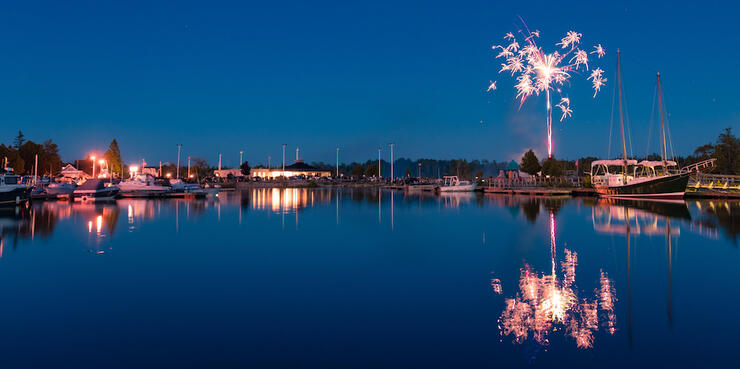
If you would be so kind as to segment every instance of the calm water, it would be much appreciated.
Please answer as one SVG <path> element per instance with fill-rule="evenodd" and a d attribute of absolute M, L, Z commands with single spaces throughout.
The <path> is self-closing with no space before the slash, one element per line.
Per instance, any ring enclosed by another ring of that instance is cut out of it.
<path fill-rule="evenodd" d="M 84 205 L 61 202 L 36 203 L 26 210 L 0 209 L 0 367 L 320 367 L 414 367 L 418 368 L 505 367 L 594 367 L 736 365 L 740 298 L 739 202 L 691 201 L 670 204 L 598 202 L 592 199 L 543 199 L 465 194 L 456 196 L 404 195 L 399 192 L 261 189 L 200 200 L 121 200 L 113 204 Z"/>

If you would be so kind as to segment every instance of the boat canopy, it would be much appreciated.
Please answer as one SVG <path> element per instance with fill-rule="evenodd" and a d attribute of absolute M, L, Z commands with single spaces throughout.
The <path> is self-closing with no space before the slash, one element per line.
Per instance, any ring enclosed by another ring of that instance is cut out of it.
<path fill-rule="evenodd" d="M 100 179 L 90 179 L 86 181 L 83 184 L 78 187 L 78 190 L 84 191 L 89 190 L 99 190 L 105 188 L 105 186 L 106 182 L 104 180 Z"/>
<path fill-rule="evenodd" d="M 663 161 L 651 161 L 645 160 L 640 162 L 639 161 L 638 165 L 643 166 L 651 166 L 649 167 L 663 166 Z M 674 161 L 667 161 L 664 163 L 668 166 L 677 166 L 677 163 Z"/>
<path fill-rule="evenodd" d="M 613 160 L 597 160 L 592 162 L 591 165 L 592 168 L 599 165 L 612 166 L 621 166 L 625 165 L 625 161 L 627 165 L 636 165 L 639 163 L 635 160 L 631 160 L 633 159 L 627 160 L 619 159 L 615 159 Z"/>

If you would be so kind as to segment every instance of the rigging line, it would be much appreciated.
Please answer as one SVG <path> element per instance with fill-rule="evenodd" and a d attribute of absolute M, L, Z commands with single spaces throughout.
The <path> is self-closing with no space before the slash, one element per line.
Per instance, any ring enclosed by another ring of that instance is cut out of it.
<path fill-rule="evenodd" d="M 676 161 L 676 159 L 673 146 L 672 137 L 670 126 L 671 118 L 670 120 L 670 116 L 668 113 L 667 102 L 664 94 L 663 97 L 663 103 L 665 107 L 665 129 L 667 130 L 668 136 L 668 141 L 673 161 Z"/>
<path fill-rule="evenodd" d="M 627 136 L 629 144 L 630 154 L 630 158 L 634 158 L 632 142 L 631 137 L 631 123 L 629 118 L 628 109 L 627 97 L 626 93 L 626 89 L 622 81 L 622 88 L 624 111 L 624 117 L 626 122 L 627 130 Z"/>
<path fill-rule="evenodd" d="M 672 155 L 674 161 L 676 161 L 676 157 L 674 152 L 673 141 L 672 143 L 671 124 L 671 118 L 668 114 L 667 102 L 664 94 L 663 99 L 664 103 L 666 107 L 667 124 L 667 128 L 669 137 L 669 141 L 671 150 L 671 157 Z"/>
<path fill-rule="evenodd" d="M 657 86 L 657 84 L 654 91 L 653 101 L 652 104 L 651 113 L 649 121 L 649 126 L 647 142 L 645 155 L 645 159 L 647 160 L 649 155 L 650 155 L 649 149 L 651 141 L 651 137 L 653 124 L 655 120 L 656 112 Z"/>
<path fill-rule="evenodd" d="M 610 118 L 609 131 L 609 138 L 607 148 L 607 154 L 606 158 L 611 160 L 610 154 L 612 139 L 612 133 L 614 118 L 614 114 L 616 95 L 617 83 L 612 83 L 614 84 L 612 97 L 611 108 Z M 613 80 L 616 81 L 617 77 L 617 73 L 615 71 Z"/>

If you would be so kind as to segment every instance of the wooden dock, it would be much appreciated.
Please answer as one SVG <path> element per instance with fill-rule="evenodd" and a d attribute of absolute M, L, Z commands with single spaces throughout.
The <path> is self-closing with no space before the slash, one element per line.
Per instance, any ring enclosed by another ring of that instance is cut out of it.
<path fill-rule="evenodd" d="M 562 188 L 527 187 L 519 188 L 508 188 L 488 187 L 484 189 L 484 193 L 493 194 L 520 195 L 553 197 L 556 196 L 569 196 L 573 195 L 574 189 Z"/>

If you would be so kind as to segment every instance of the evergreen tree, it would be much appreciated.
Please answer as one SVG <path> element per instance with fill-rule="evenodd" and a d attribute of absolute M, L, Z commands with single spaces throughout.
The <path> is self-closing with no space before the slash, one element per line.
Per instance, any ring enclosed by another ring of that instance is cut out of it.
<path fill-rule="evenodd" d="M 249 176 L 251 171 L 251 167 L 249 165 L 248 161 L 244 161 L 240 166 L 241 171 L 242 175 L 247 176 Z"/>
<path fill-rule="evenodd" d="M 534 175 L 542 169 L 540 165 L 539 160 L 530 148 L 523 156 L 521 160 L 520 166 L 520 170 L 531 175 Z"/>
<path fill-rule="evenodd" d="M 108 164 L 110 172 L 121 175 L 123 168 L 123 162 L 121 156 L 120 150 L 116 140 L 117 139 L 113 139 L 110 144 L 108 150 L 102 155 Z"/>
<path fill-rule="evenodd" d="M 736 138 L 732 132 L 731 128 L 727 127 L 719 136 L 714 151 L 714 155 L 717 159 L 716 163 L 717 171 L 723 174 L 740 174 L 740 139 Z"/>
<path fill-rule="evenodd" d="M 19 129 L 17 137 L 15 138 L 14 143 L 16 150 L 20 150 L 21 147 L 25 142 L 24 134 Z"/>

